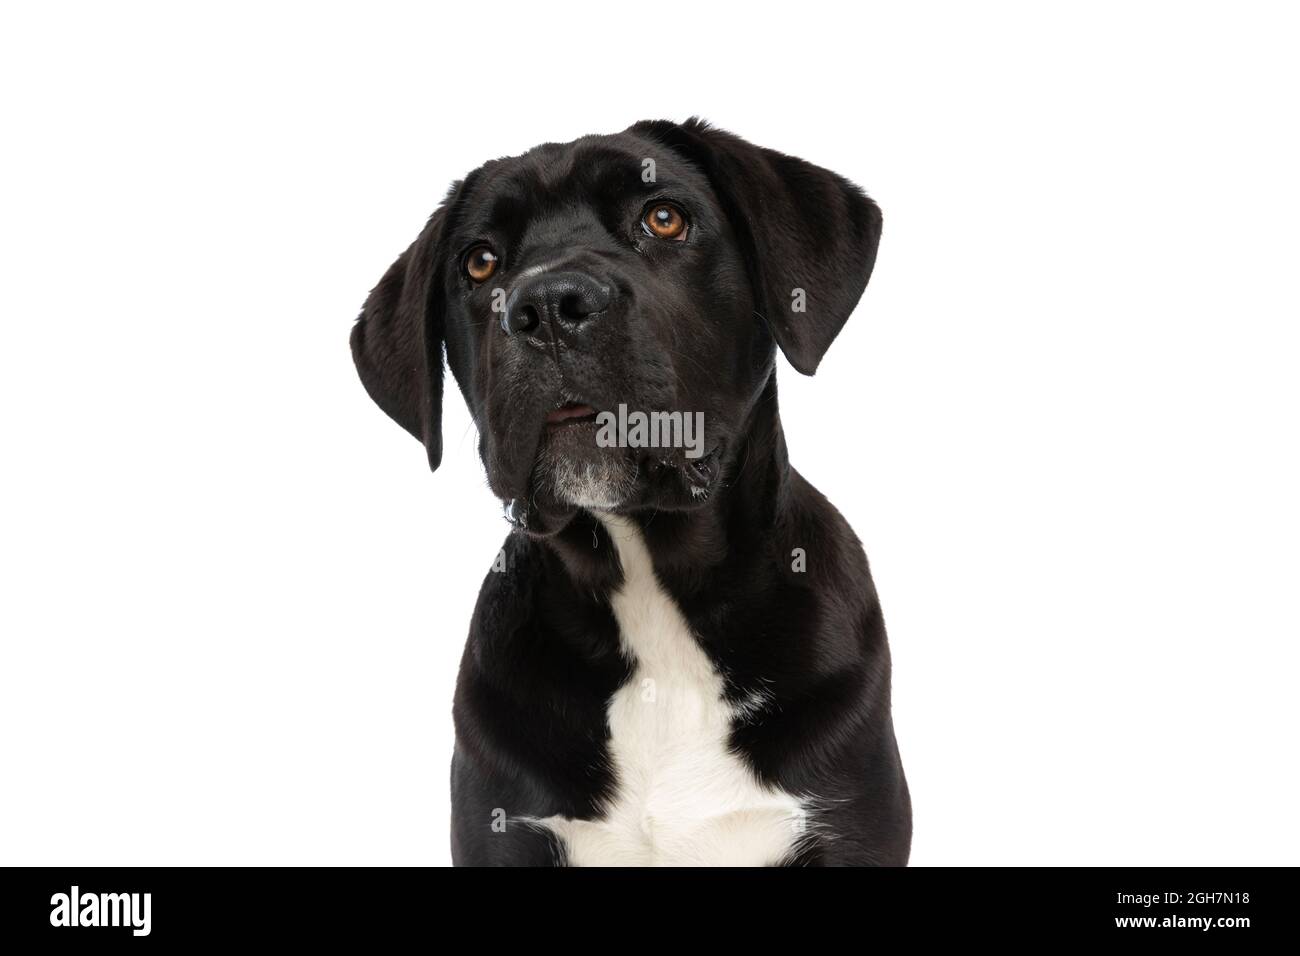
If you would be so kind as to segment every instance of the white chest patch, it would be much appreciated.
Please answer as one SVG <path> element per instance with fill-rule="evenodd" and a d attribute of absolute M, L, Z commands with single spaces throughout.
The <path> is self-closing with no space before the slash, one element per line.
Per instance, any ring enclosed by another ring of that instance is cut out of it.
<path fill-rule="evenodd" d="M 608 701 L 609 750 L 617 781 L 615 793 L 600 820 L 587 821 L 556 817 L 540 820 L 564 842 L 570 864 L 604 866 L 735 866 L 776 864 L 788 855 L 807 828 L 807 809 L 797 797 L 762 784 L 728 745 L 731 724 L 739 709 L 723 699 L 723 681 L 691 633 L 680 609 L 658 582 L 640 530 L 628 520 L 607 514 L 600 519 L 617 547 L 625 581 L 610 603 L 620 628 L 623 651 L 635 665 L 634 677 Z"/>

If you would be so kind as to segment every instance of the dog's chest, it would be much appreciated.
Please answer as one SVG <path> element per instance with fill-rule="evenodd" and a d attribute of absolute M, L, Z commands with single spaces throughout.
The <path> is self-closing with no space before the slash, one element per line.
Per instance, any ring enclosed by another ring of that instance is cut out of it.
<path fill-rule="evenodd" d="M 638 527 L 618 517 L 602 518 L 617 547 L 624 572 L 624 585 L 611 601 L 626 655 L 636 663 L 633 677 L 608 702 L 609 752 L 616 776 L 616 791 L 601 819 L 588 821 L 552 817 L 544 822 L 564 841 L 569 862 L 575 865 L 762 865 L 778 863 L 791 852 L 803 831 L 805 812 L 798 798 L 764 785 L 728 746 L 735 708 L 723 699 L 723 681 L 691 633 L 677 605 L 658 582 Z"/>

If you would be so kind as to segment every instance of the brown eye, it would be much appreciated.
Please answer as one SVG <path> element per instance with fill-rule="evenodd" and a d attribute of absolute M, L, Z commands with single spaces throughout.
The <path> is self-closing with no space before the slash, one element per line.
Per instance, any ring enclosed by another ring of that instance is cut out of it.
<path fill-rule="evenodd" d="M 488 245 L 478 245 L 471 249 L 465 258 L 464 268 L 470 279 L 476 283 L 483 283 L 492 276 L 496 270 L 499 261 L 497 256 Z"/>
<path fill-rule="evenodd" d="M 684 240 L 687 224 L 683 212 L 676 206 L 670 203 L 657 203 L 649 208 L 644 215 L 642 220 L 644 227 L 649 234 L 663 239 Z"/>

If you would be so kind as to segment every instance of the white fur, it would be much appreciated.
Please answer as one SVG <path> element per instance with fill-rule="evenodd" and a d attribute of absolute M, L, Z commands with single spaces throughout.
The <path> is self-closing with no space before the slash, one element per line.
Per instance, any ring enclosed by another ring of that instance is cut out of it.
<path fill-rule="evenodd" d="M 807 802 L 761 783 L 742 760 L 728 749 L 731 722 L 739 713 L 763 707 L 765 694 L 756 694 L 736 709 L 723 700 L 723 681 L 691 633 L 677 605 L 658 582 L 642 535 L 635 525 L 619 516 L 601 515 L 601 520 L 617 548 L 625 580 L 610 601 L 620 628 L 623 651 L 636 666 L 633 677 L 608 703 L 609 749 L 618 785 L 600 820 L 584 821 L 555 817 L 542 820 L 564 843 L 572 865 L 765 865 L 781 862 L 795 847 L 807 826 Z"/>
<path fill-rule="evenodd" d="M 637 474 L 618 459 L 609 459 L 577 465 L 565 456 L 554 463 L 550 471 L 552 483 L 557 497 L 574 505 L 590 509 L 606 509 L 618 506 L 630 490 Z"/>

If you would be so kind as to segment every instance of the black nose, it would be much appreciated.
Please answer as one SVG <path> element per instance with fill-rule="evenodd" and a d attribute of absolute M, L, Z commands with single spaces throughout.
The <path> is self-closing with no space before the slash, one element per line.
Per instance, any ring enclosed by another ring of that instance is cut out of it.
<path fill-rule="evenodd" d="M 610 287 L 584 272 L 557 272 L 543 274 L 526 280 L 517 287 L 507 300 L 501 322 L 503 330 L 509 335 L 536 331 L 543 322 L 574 326 L 604 311 L 608 306 L 610 299 Z"/>

